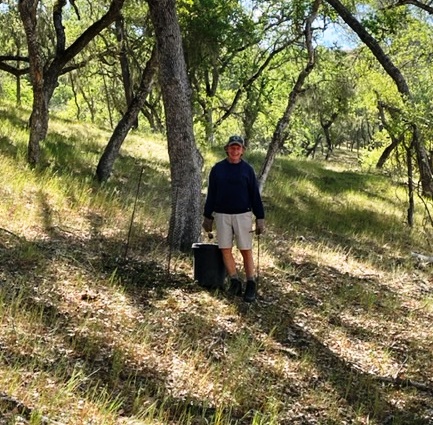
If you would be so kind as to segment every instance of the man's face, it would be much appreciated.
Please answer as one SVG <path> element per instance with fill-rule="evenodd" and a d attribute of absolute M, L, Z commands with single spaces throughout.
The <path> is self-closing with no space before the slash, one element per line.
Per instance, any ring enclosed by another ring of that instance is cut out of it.
<path fill-rule="evenodd" d="M 244 151 L 243 147 L 237 144 L 233 144 L 233 145 L 228 146 L 227 151 L 229 161 L 233 163 L 236 163 L 240 161 Z"/>

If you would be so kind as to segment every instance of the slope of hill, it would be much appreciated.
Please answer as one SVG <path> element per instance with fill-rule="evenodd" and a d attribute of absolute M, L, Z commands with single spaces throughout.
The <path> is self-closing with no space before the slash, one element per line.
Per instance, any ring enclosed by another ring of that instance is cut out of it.
<path fill-rule="evenodd" d="M 409 232 L 404 223 L 406 197 L 404 187 L 385 177 L 362 172 L 339 163 L 279 158 L 264 192 L 267 209 L 267 233 L 255 241 L 255 255 L 259 264 L 259 300 L 251 306 L 218 292 L 207 292 L 194 283 L 192 256 L 168 252 L 165 242 L 169 212 L 169 172 L 165 141 L 139 134 L 131 134 L 122 150 L 112 179 L 100 187 L 92 177 L 108 133 L 92 127 L 53 119 L 44 148 L 44 164 L 32 171 L 26 164 L 26 111 L 9 112 L 3 107 L 0 117 L 0 424 L 433 424 L 433 385 L 433 289 L 430 266 L 413 260 L 411 251 L 428 254 L 430 232 L 422 224 L 423 210 L 420 204 L 418 227 Z M 205 152 L 207 168 L 222 152 L 217 150 Z M 247 159 L 257 166 L 263 158 L 261 152 L 250 152 Z"/>

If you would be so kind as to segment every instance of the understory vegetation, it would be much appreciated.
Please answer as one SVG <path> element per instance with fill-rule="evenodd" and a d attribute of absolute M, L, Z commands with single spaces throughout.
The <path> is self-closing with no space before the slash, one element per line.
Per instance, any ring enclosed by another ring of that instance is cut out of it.
<path fill-rule="evenodd" d="M 263 191 L 267 214 L 267 233 L 255 240 L 254 254 L 258 265 L 258 301 L 252 305 L 227 297 L 223 291 L 211 292 L 194 283 L 193 256 L 168 251 L 166 240 L 170 210 L 170 177 L 166 142 L 162 138 L 132 132 L 127 138 L 109 181 L 100 186 L 94 178 L 95 168 L 110 134 L 92 125 L 52 118 L 40 165 L 31 170 L 26 161 L 28 110 L 0 108 L 0 424 L 198 424 L 433 424 L 433 280 L 429 263 L 431 228 L 422 200 L 416 200 L 416 224 L 412 230 L 405 225 L 407 195 L 404 181 L 392 174 L 383 175 L 362 169 L 360 153 L 339 148 L 328 161 L 279 157 Z M 209 167 L 224 154 L 221 145 L 204 151 L 203 196 Z M 258 170 L 265 153 L 252 150 L 245 156 Z"/>

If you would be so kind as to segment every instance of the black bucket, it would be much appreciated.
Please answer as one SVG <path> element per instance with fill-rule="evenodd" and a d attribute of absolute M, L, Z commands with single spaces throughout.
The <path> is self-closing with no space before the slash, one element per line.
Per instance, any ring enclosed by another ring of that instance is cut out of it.
<path fill-rule="evenodd" d="M 226 276 L 226 272 L 221 252 L 217 244 L 195 243 L 192 245 L 194 256 L 194 279 L 202 287 L 210 289 L 222 289 L 224 285 L 224 281 Z"/>

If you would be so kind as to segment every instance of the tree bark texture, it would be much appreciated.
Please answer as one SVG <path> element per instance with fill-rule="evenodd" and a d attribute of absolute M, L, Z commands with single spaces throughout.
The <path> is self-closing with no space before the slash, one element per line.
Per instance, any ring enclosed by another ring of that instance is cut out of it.
<path fill-rule="evenodd" d="M 327 144 L 327 150 L 325 159 L 328 160 L 333 150 L 332 138 L 331 136 L 330 129 L 333 124 L 337 118 L 339 113 L 335 112 L 334 112 L 328 121 L 323 121 L 325 120 L 321 117 L 320 119 L 320 123 L 325 136 L 326 146 Z"/>
<path fill-rule="evenodd" d="M 28 48 L 30 71 L 30 78 L 33 90 L 33 108 L 30 119 L 30 134 L 28 148 L 28 161 L 31 165 L 35 165 L 39 161 L 40 151 L 39 141 L 45 137 L 47 131 L 48 119 L 48 107 L 45 101 L 44 92 L 44 88 L 43 61 L 39 47 L 37 35 L 37 9 L 38 1 L 21 0 L 18 5 L 20 14 L 26 35 Z"/>
<path fill-rule="evenodd" d="M 152 87 L 157 68 L 157 60 L 156 49 L 154 49 L 143 73 L 139 89 L 129 105 L 127 110 L 117 125 L 99 161 L 96 172 L 97 179 L 101 182 L 106 181 L 109 177 L 113 168 L 114 162 L 117 157 L 122 144 L 131 128 L 137 120 L 138 115 L 146 100 L 146 98 Z"/>
<path fill-rule="evenodd" d="M 175 5 L 175 0 L 148 0 L 151 18 L 154 28 L 156 39 L 158 55 L 160 83 L 165 111 L 169 157 L 170 161 L 172 205 L 168 239 L 171 249 L 178 250 L 185 252 L 190 251 L 193 243 L 199 241 L 202 211 L 201 200 L 201 170 L 203 163 L 203 159 L 197 148 L 193 132 L 193 127 L 191 97 L 191 89 L 188 80 L 180 30 Z"/>

